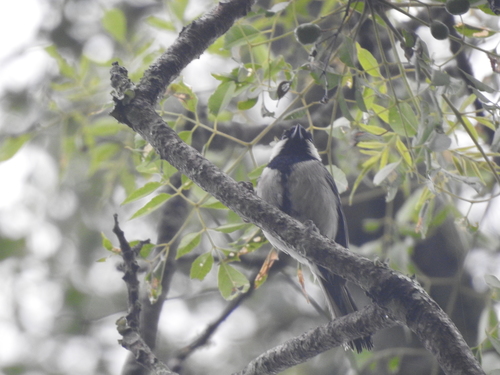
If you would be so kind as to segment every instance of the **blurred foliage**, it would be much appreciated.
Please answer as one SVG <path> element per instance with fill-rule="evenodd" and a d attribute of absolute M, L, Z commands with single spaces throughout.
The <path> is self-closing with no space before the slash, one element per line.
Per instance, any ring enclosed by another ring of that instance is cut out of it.
<path fill-rule="evenodd" d="M 161 100 L 159 112 L 184 141 L 193 146 L 235 179 L 255 183 L 268 157 L 269 134 L 279 136 L 277 124 L 301 123 L 313 131 L 325 161 L 345 195 L 348 214 L 359 222 L 360 233 L 350 231 L 358 252 L 370 257 L 390 257 L 390 267 L 419 277 L 430 291 L 434 285 L 449 284 L 457 294 L 465 260 L 473 248 L 485 249 L 492 259 L 498 251 L 498 234 L 482 229 L 483 218 L 499 193 L 498 71 L 495 71 L 500 57 L 492 48 L 499 42 L 498 18 L 471 0 L 471 9 L 464 17 L 449 18 L 443 2 L 259 1 L 251 13 L 213 44 L 194 69 L 170 85 Z M 51 21 L 41 25 L 40 39 L 49 40 L 45 51 L 52 64 L 38 84 L 5 93 L 4 110 L 12 115 L 0 139 L 0 162 L 11 163 L 18 155 L 30 149 L 42 150 L 53 163 L 54 187 L 47 188 L 40 183 L 32 188 L 41 192 L 22 204 L 24 210 L 34 212 L 24 232 L 11 233 L 0 226 L 1 267 L 9 275 L 7 284 L 19 291 L 16 280 L 29 279 L 38 269 L 39 295 L 59 295 L 60 302 L 48 299 L 46 318 L 31 330 L 25 328 L 33 310 L 23 307 L 23 299 L 36 298 L 21 292 L 8 296 L 13 308 L 5 323 L 18 327 L 11 330 L 29 341 L 38 334 L 52 345 L 45 354 L 25 353 L 28 360 L 0 363 L 7 374 L 31 370 L 44 373 L 64 373 L 71 361 L 59 359 L 59 368 L 49 368 L 68 339 L 79 353 L 94 358 L 78 373 L 117 373 L 119 348 L 114 344 L 113 321 L 126 308 L 118 273 L 102 268 L 118 259 L 113 245 L 111 212 L 130 220 L 124 228 L 127 237 L 152 237 L 159 210 L 167 200 L 181 196 L 193 207 L 181 229 L 170 242 L 156 245 L 165 251 L 151 259 L 151 247 L 142 253 L 151 300 L 159 296 L 165 258 L 174 241 L 181 239 L 177 251 L 179 262 L 188 262 L 178 271 L 194 280 L 187 286 L 181 275 L 171 294 L 185 298 L 199 296 L 217 287 L 224 299 L 231 299 L 248 290 L 253 259 L 265 258 L 262 234 L 182 176 L 182 185 L 175 187 L 170 179 L 177 171 L 155 154 L 152 148 L 125 126 L 108 116 L 111 108 L 109 69 L 113 60 L 128 68 L 132 81 L 138 82 L 145 69 L 168 48 L 182 27 L 217 3 L 203 0 L 166 1 L 153 4 L 134 1 L 99 2 L 73 0 L 46 3 L 52 13 Z M 268 286 L 269 297 L 261 296 L 252 305 L 258 324 L 244 348 L 250 355 L 221 360 L 212 373 L 238 369 L 263 348 L 298 333 L 318 318 L 316 313 L 302 306 L 292 318 L 281 293 Z M 450 219 L 459 234 L 453 239 L 462 243 L 456 249 L 460 270 L 449 280 L 424 272 L 422 265 L 415 263 L 416 248 Z M 401 360 L 405 352 L 364 353 L 351 363 L 358 373 L 409 373 Z M 494 312 L 495 300 L 488 300 L 481 329 L 472 333 L 478 354 L 498 351 L 498 320 Z M 335 360 L 340 374 L 347 371 L 346 357 L 322 358 L 326 364 L 314 361 L 286 373 L 328 373 L 328 364 Z M 348 206 L 359 207 L 365 200 L 383 198 L 384 211 L 349 214 Z M 302 46 L 294 32 L 303 23 L 317 25 L 322 31 Z M 433 40 L 428 26 L 434 19 L 451 26 L 449 39 Z M 32 236 L 32 227 L 48 222 L 58 236 Z M 260 331 L 270 327 L 278 316 L 289 323 L 289 327 L 274 327 L 272 340 Z M 167 353 L 181 345 L 166 334 L 163 339 Z M 55 243 L 53 250 L 41 255 L 38 241 Z M 204 367 L 203 357 L 192 365 L 193 373 Z M 51 213 L 57 207 L 69 207 L 64 214 Z M 463 59 L 475 68 L 464 72 Z M 496 291 L 499 286 L 490 278 L 488 283 Z M 480 206 L 480 216 L 469 217 Z M 225 302 L 213 296 L 217 307 Z M 500 367 L 498 356 L 492 368 Z"/>

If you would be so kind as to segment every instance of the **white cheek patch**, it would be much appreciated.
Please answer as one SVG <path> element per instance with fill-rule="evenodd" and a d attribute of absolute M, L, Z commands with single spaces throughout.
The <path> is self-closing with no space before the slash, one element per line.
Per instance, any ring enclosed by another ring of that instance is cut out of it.
<path fill-rule="evenodd" d="M 269 161 L 273 160 L 276 156 L 278 156 L 284 147 L 288 139 L 281 139 L 274 145 Z M 318 160 L 321 160 L 321 158 L 318 152 L 318 151 L 314 145 L 311 141 L 307 140 L 308 151 L 309 155 Z"/>
<path fill-rule="evenodd" d="M 312 155 L 315 159 L 320 160 L 321 160 L 320 156 L 316 148 L 312 142 L 311 141 L 307 141 L 308 146 L 311 157 Z"/>
<path fill-rule="evenodd" d="M 283 148 L 287 140 L 288 139 L 282 139 L 277 142 L 273 148 L 272 153 L 269 160 L 271 161 L 272 160 L 277 156 L 278 156 L 281 151 Z"/>

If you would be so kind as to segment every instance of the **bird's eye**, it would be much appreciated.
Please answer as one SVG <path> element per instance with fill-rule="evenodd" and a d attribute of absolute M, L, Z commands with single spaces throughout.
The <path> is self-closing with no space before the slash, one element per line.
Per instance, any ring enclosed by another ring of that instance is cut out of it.
<path fill-rule="evenodd" d="M 285 130 L 282 135 L 281 138 L 283 140 L 288 139 L 290 135 L 290 130 Z"/>

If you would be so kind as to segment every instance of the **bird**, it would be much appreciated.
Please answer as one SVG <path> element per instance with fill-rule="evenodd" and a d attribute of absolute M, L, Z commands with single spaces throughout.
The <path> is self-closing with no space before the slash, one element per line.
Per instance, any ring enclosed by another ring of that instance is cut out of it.
<path fill-rule="evenodd" d="M 283 132 L 280 140 L 274 145 L 268 165 L 264 169 L 258 182 L 256 192 L 259 197 L 302 223 L 307 224 L 313 223 L 322 235 L 333 240 L 345 248 L 349 247 L 347 223 L 342 209 L 340 198 L 334 179 L 323 164 L 318 151 L 313 142 L 312 134 L 299 124 Z M 277 238 L 264 231 L 264 235 L 274 247 L 290 255 L 302 264 L 308 265 L 317 279 L 326 298 L 328 308 L 332 319 L 357 311 L 357 307 L 346 286 L 346 280 L 320 265 L 311 262 Z M 347 346 L 359 353 L 364 349 L 372 350 L 373 346 L 371 335 L 350 341 Z"/>

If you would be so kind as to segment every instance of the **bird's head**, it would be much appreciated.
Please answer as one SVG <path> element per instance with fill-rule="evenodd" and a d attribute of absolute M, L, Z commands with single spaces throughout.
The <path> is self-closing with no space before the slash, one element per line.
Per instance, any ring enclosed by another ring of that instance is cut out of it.
<path fill-rule="evenodd" d="M 278 156 L 283 157 L 289 157 L 305 159 L 314 159 L 321 160 L 317 150 L 313 143 L 312 134 L 299 124 L 287 130 L 285 130 L 280 140 L 275 145 L 271 156 L 271 160 Z"/>

